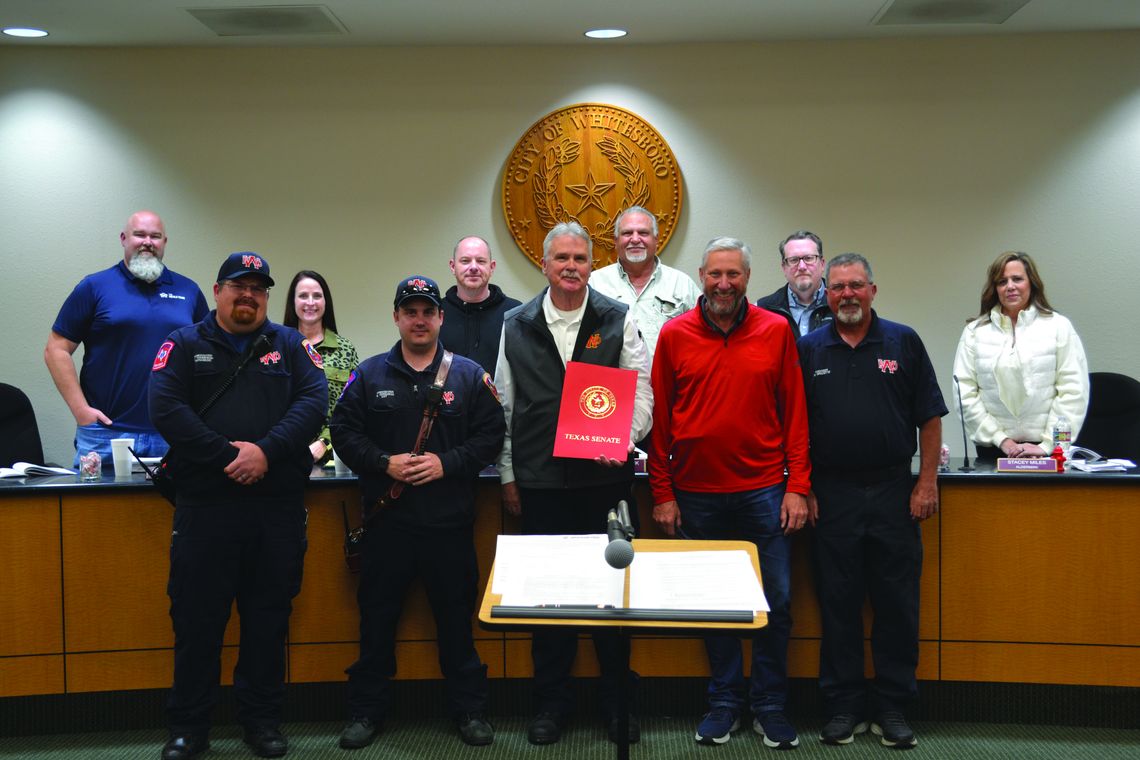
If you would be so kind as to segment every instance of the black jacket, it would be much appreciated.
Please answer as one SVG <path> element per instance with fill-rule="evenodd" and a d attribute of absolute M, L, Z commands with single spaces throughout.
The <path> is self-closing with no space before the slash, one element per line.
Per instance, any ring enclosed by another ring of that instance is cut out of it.
<path fill-rule="evenodd" d="M 409 527 L 448 528 L 472 524 L 474 517 L 474 491 L 476 475 L 494 461 L 502 447 L 505 431 L 504 414 L 489 375 L 469 359 L 456 355 L 444 385 L 444 396 L 425 449 L 439 456 L 445 477 L 419 486 L 406 485 L 394 507 L 386 508 L 384 518 Z M 370 506 L 388 489 L 393 481 L 387 476 L 380 456 L 408 453 L 416 441 L 426 402 L 426 392 L 433 383 L 444 352 L 441 345 L 430 367 L 418 373 L 404 361 L 398 341 L 390 351 L 367 359 L 353 371 L 329 422 L 333 445 L 343 461 L 359 476 L 363 505 Z"/>
<path fill-rule="evenodd" d="M 632 457 L 621 467 L 606 467 L 589 460 L 553 457 L 553 449 L 565 373 L 565 368 L 545 320 L 542 306 L 545 289 L 535 299 L 509 312 L 504 321 L 505 356 L 510 364 L 513 397 L 511 437 L 513 471 L 519 486 L 525 488 L 579 488 L 617 483 L 633 478 Z M 571 360 L 610 367 L 619 367 L 624 338 L 624 328 L 627 306 L 598 292 L 591 287 Z"/>
<path fill-rule="evenodd" d="M 173 331 L 159 350 L 152 369 L 149 391 L 149 410 L 152 422 L 171 447 L 170 463 L 178 487 L 177 506 L 202 506 L 258 500 L 286 500 L 299 504 L 313 466 L 308 444 L 320 430 L 327 407 L 327 381 L 316 354 L 295 330 L 268 321 L 251 336 L 254 341 L 263 333 L 270 342 L 270 350 L 257 352 L 203 418 L 196 413 L 243 358 L 224 335 L 212 310 L 203 321 Z M 243 486 L 232 481 L 222 470 L 239 454 L 230 441 L 247 441 L 259 445 L 270 464 L 266 476 L 255 484 Z"/>
<path fill-rule="evenodd" d="M 444 318 L 438 338 L 446 349 L 470 359 L 483 368 L 493 377 L 495 373 L 504 313 L 522 303 L 517 300 L 506 296 L 499 287 L 491 284 L 489 298 L 477 303 L 465 303 L 459 298 L 457 286 L 452 286 L 445 295 L 443 308 Z"/>
<path fill-rule="evenodd" d="M 791 313 L 788 296 L 788 286 L 784 285 L 775 292 L 756 301 L 756 305 L 784 316 L 792 327 L 793 334 L 797 339 L 801 337 L 799 325 Z M 809 333 L 821 326 L 832 322 L 834 317 L 828 306 L 824 304 L 811 311 L 809 318 Z"/>

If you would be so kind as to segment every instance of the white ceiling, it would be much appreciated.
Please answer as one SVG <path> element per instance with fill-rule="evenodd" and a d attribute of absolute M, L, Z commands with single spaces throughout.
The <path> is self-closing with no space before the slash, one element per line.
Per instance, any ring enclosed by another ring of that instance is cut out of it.
<path fill-rule="evenodd" d="M 927 16 L 941 19 L 958 13 L 982 10 L 1011 0 L 326 0 L 319 2 L 256 0 L 0 0 L 0 26 L 33 26 L 48 30 L 51 36 L 35 41 L 0 36 L 0 46 L 376 46 L 593 44 L 612 45 L 812 39 L 842 39 L 932 35 L 989 34 L 1140 29 L 1140 0 L 1030 0 L 1003 24 L 949 23 L 878 25 L 872 23 L 894 2 L 910 2 Z M 343 35 L 275 35 L 255 37 L 219 37 L 186 10 L 291 5 L 323 5 L 343 25 Z M 594 42 L 581 37 L 586 28 L 617 25 L 631 31 L 623 40 Z"/>

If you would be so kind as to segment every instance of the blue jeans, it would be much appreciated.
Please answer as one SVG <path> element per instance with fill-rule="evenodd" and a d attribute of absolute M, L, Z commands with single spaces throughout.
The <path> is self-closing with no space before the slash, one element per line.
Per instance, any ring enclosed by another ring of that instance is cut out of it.
<path fill-rule="evenodd" d="M 98 422 L 90 425 L 77 427 L 75 439 L 76 452 L 72 467 L 79 468 L 79 456 L 94 451 L 100 454 L 104 470 L 112 468 L 113 464 L 110 440 L 120 438 L 131 438 L 135 439 L 134 451 L 141 457 L 161 457 L 167 453 L 169 446 L 162 437 L 155 432 L 134 432 L 106 426 Z"/>
<path fill-rule="evenodd" d="M 782 484 L 738 493 L 702 493 L 675 491 L 681 514 L 680 537 L 692 539 L 731 539 L 751 541 L 757 546 L 765 595 L 769 604 L 768 625 L 753 634 L 749 698 L 751 711 L 755 714 L 784 711 L 787 697 L 787 650 L 792 622 L 790 610 L 790 542 L 780 526 L 780 511 L 785 488 Z M 744 702 L 744 682 L 741 644 L 737 637 L 726 635 L 705 636 L 711 676 L 708 691 L 709 706 L 729 708 L 739 715 Z"/>

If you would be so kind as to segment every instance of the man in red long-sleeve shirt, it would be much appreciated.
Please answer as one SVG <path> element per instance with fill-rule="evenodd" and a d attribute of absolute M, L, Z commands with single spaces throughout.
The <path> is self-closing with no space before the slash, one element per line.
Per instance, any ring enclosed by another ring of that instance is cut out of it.
<path fill-rule="evenodd" d="M 769 607 L 769 624 L 754 635 L 747 704 L 753 716 L 753 727 L 768 747 L 787 749 L 798 745 L 798 736 L 786 715 L 788 638 L 790 633 L 790 533 L 802 528 L 806 519 L 810 472 L 805 398 L 795 339 L 786 319 L 748 303 L 746 295 L 751 255 L 748 245 L 734 238 L 716 238 L 707 245 L 699 272 L 704 292 L 696 308 L 666 323 L 661 332 L 651 372 L 655 399 L 649 467 L 656 523 L 668 534 L 693 539 L 746 539 L 756 543 Z M 697 730 L 696 740 L 704 744 L 727 743 L 746 705 L 741 643 L 732 636 L 707 636 L 706 644 L 712 675 L 708 691 L 710 708 Z"/>

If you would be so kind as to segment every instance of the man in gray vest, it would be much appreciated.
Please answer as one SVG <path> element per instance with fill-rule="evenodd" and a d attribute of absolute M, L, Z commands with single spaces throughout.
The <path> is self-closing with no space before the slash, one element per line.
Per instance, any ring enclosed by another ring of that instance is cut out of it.
<path fill-rule="evenodd" d="M 631 441 L 642 439 L 651 425 L 652 398 L 645 345 L 626 306 L 587 287 L 592 265 L 592 240 L 576 221 L 557 224 L 544 239 L 542 269 L 551 285 L 531 301 L 506 313 L 495 381 L 501 395 L 508 431 L 498 463 L 505 507 L 512 515 L 521 516 L 523 534 L 587 534 L 604 532 L 607 512 L 623 499 L 632 503 L 632 459 L 617 460 L 602 455 L 593 460 L 554 458 L 553 449 L 566 363 L 572 361 L 638 371 Z M 536 714 L 527 731 L 531 744 L 557 743 L 574 703 L 570 674 L 578 646 L 575 632 L 553 629 L 534 633 L 532 649 Z M 601 670 L 600 706 L 611 740 L 617 742 L 620 719 L 615 698 L 621 678 L 635 679 L 628 667 L 628 650 L 613 632 L 593 636 Z M 639 726 L 630 716 L 629 741 L 640 739 Z"/>

